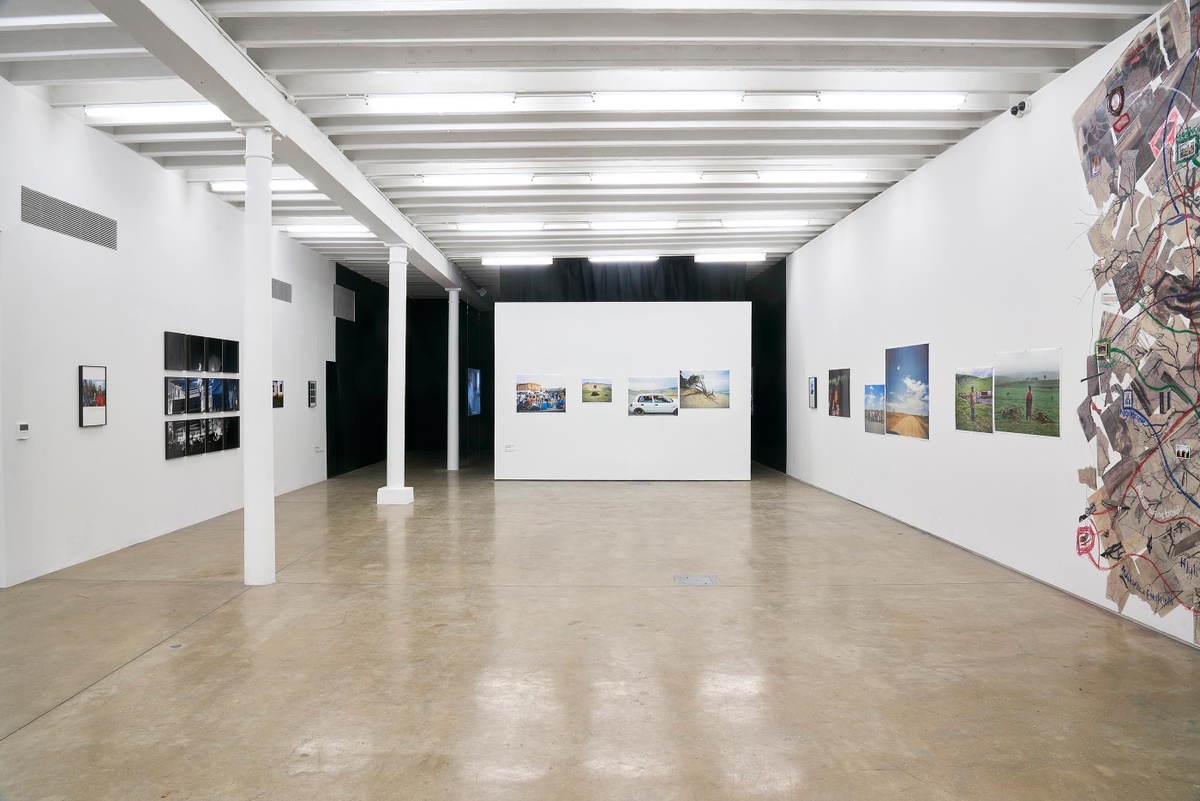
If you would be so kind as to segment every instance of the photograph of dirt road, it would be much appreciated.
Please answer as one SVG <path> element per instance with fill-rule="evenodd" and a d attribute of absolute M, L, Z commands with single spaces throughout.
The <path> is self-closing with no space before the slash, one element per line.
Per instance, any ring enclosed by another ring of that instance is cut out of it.
<path fill-rule="evenodd" d="M 886 433 L 927 440 L 929 436 L 929 344 L 886 349 Z"/>
<path fill-rule="evenodd" d="M 684 409 L 730 409 L 730 372 L 726 370 L 680 370 L 680 407 Z"/>

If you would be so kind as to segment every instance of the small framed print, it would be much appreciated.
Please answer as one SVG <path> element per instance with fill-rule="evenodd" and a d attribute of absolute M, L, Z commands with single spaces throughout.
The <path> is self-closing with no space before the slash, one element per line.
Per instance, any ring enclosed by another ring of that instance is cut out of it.
<path fill-rule="evenodd" d="M 223 411 L 228 412 L 235 412 L 239 411 L 240 379 L 224 379 L 224 402 Z M 217 408 L 212 411 L 222 411 Z"/>
<path fill-rule="evenodd" d="M 203 372 L 205 368 L 205 346 L 206 340 L 204 336 L 188 335 L 186 339 L 187 364 L 185 370 L 191 372 Z"/>
<path fill-rule="evenodd" d="M 181 415 L 187 412 L 187 379 L 182 377 L 166 377 L 165 382 L 165 415 Z"/>
<path fill-rule="evenodd" d="M 240 350 L 238 341 L 225 340 L 223 343 L 223 372 L 235 374 L 239 373 L 240 359 Z"/>
<path fill-rule="evenodd" d="M 223 350 L 224 340 L 211 338 L 205 338 L 205 371 L 218 373 L 223 372 Z"/>
<path fill-rule="evenodd" d="M 207 412 L 206 402 L 207 398 L 206 383 L 204 378 L 194 377 L 187 378 L 187 399 L 186 412 L 189 414 L 197 414 Z"/>
<path fill-rule="evenodd" d="M 166 460 L 169 460 L 187 456 L 188 421 L 167 421 L 165 425 Z"/>
<path fill-rule="evenodd" d="M 206 411 L 213 413 L 217 413 L 223 411 L 224 407 L 224 379 L 216 378 L 208 378 L 206 381 Z"/>
<path fill-rule="evenodd" d="M 272 404 L 273 408 L 284 408 L 284 381 L 280 380 L 272 381 Z"/>
<path fill-rule="evenodd" d="M 107 424 L 107 394 L 106 367 L 92 366 L 79 366 L 79 427 L 103 426 Z"/>
<path fill-rule="evenodd" d="M 207 420 L 208 428 L 205 450 L 209 453 L 224 450 L 225 448 L 225 430 L 223 418 L 212 418 Z"/>
<path fill-rule="evenodd" d="M 184 371 L 187 366 L 187 337 L 183 334 L 171 332 L 164 332 L 164 369 L 168 371 Z"/>
<path fill-rule="evenodd" d="M 208 430 L 207 423 L 209 421 L 202 419 L 195 419 L 186 421 L 187 429 L 187 440 L 186 455 L 190 456 L 204 454 L 206 449 L 206 442 Z"/>
<path fill-rule="evenodd" d="M 224 449 L 228 450 L 232 449 L 236 449 L 240 447 L 240 417 L 235 416 L 231 417 L 222 418 L 224 423 Z"/>
<path fill-rule="evenodd" d="M 317 407 L 317 381 L 308 381 L 308 403 L 309 407 Z"/>
<path fill-rule="evenodd" d="M 808 379 L 808 404 L 810 409 L 816 409 L 818 404 L 817 401 L 817 378 L 811 375 Z"/>

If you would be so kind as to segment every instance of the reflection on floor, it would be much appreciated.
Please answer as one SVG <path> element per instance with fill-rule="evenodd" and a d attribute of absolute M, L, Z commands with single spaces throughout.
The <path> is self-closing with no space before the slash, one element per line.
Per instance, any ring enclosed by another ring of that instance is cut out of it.
<path fill-rule="evenodd" d="M 763 469 L 748 483 L 494 483 L 487 464 L 449 476 L 430 458 L 409 470 L 418 501 L 411 507 L 376 507 L 381 465 L 279 498 L 278 584 L 250 589 L 241 586 L 240 514 L 231 514 L 0 592 L 0 796 L 4 799 L 582 799 L 1194 799 L 1200 791 L 1200 653 L 861 508 Z M 677 586 L 676 575 L 716 575 L 718 586 Z"/>

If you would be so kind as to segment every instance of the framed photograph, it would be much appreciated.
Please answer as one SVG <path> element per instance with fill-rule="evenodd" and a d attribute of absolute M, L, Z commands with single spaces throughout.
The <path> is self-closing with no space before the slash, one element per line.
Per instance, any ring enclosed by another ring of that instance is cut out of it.
<path fill-rule="evenodd" d="M 206 407 L 207 411 L 215 413 L 223 411 L 224 407 L 224 380 L 219 378 L 210 378 L 206 380 L 206 388 L 207 392 Z"/>
<path fill-rule="evenodd" d="M 479 369 L 473 368 L 467 368 L 467 416 L 475 416 L 481 414 L 480 377 L 480 373 Z"/>
<path fill-rule="evenodd" d="M 106 388 L 106 367 L 90 366 L 79 366 L 79 427 L 105 426 L 107 422 Z"/>
<path fill-rule="evenodd" d="M 203 419 L 186 420 L 187 430 L 187 440 L 186 455 L 191 456 L 205 453 L 207 433 L 207 421 Z"/>
<path fill-rule="evenodd" d="M 223 372 L 223 352 L 224 340 L 211 338 L 205 338 L 205 368 L 207 372 Z"/>
<path fill-rule="evenodd" d="M 814 409 L 818 408 L 817 401 L 817 376 L 810 376 L 808 379 L 808 402 L 809 408 Z"/>
<path fill-rule="evenodd" d="M 272 381 L 272 404 L 273 408 L 284 408 L 284 383 L 282 380 Z"/>
<path fill-rule="evenodd" d="M 187 455 L 188 421 L 167 421 L 165 425 L 165 451 L 167 460 L 179 458 Z"/>
<path fill-rule="evenodd" d="M 165 381 L 165 415 L 181 415 L 187 413 L 187 379 L 182 377 L 167 377 Z"/>
<path fill-rule="evenodd" d="M 239 372 L 239 341 L 224 340 L 223 343 L 223 368 L 225 373 L 231 373 L 235 374 Z"/>
<path fill-rule="evenodd" d="M 193 414 L 203 413 L 207 411 L 206 404 L 206 400 L 207 396 L 205 378 L 193 377 L 187 379 L 187 402 L 186 413 Z"/>
<path fill-rule="evenodd" d="M 310 408 L 317 406 L 317 381 L 308 381 L 308 404 Z"/>
<path fill-rule="evenodd" d="M 228 412 L 235 412 L 239 411 L 240 379 L 224 379 L 224 402 L 223 411 Z"/>
<path fill-rule="evenodd" d="M 205 347 L 206 339 L 201 336 L 187 335 L 186 341 L 187 365 L 182 369 L 192 372 L 203 372 L 205 365 Z"/>
<path fill-rule="evenodd" d="M 164 332 L 164 369 L 170 371 L 182 371 L 187 369 L 187 337 L 183 334 L 171 332 Z"/>
<path fill-rule="evenodd" d="M 228 450 L 232 449 L 236 449 L 240 447 L 240 417 L 223 417 L 224 429 L 224 449 Z"/>
<path fill-rule="evenodd" d="M 207 435 L 205 449 L 206 452 L 214 452 L 224 450 L 225 448 L 224 418 L 212 418 L 207 421 Z"/>

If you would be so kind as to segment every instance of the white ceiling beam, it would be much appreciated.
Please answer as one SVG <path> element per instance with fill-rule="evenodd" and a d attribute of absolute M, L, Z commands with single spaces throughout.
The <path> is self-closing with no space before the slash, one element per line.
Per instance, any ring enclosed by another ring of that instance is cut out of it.
<path fill-rule="evenodd" d="M 273 16 L 225 20 L 222 27 L 244 48 L 313 46 L 494 44 L 509 43 L 536 45 L 651 43 L 657 46 L 710 42 L 728 43 L 846 44 L 944 46 L 1006 46 L 1088 48 L 1106 45 L 1122 32 L 1121 23 L 1108 19 L 1044 19 L 943 16 L 748 14 L 740 10 L 733 13 L 642 13 L 631 20 L 629 15 L 608 13 L 542 13 L 532 22 L 527 15 L 502 14 L 299 17 Z"/>
<path fill-rule="evenodd" d="M 85 58 L 15 62 L 10 65 L 7 80 L 16 85 L 63 84 L 84 82 L 125 81 L 136 81 L 174 77 L 174 73 L 151 55 L 138 56 Z"/>
<path fill-rule="evenodd" d="M 426 69 L 476 69 L 491 65 L 502 68 L 517 68 L 535 63 L 541 68 L 602 68 L 616 63 L 647 68 L 695 68 L 700 67 L 741 68 L 826 69 L 841 64 L 860 69 L 928 70 L 931 64 L 946 70 L 993 70 L 1042 73 L 1067 71 L 1094 50 L 1089 48 L 1077 50 L 1016 47 L 946 47 L 846 45 L 811 45 L 800 48 L 790 44 L 582 45 L 475 45 L 320 48 L 303 47 L 249 50 L 250 57 L 271 75 L 335 71 L 374 71 L 404 69 L 420 63 Z"/>
<path fill-rule="evenodd" d="M 1052 72 L 935 71 L 929 67 L 901 72 L 868 71 L 847 63 L 845 69 L 781 70 L 745 70 L 733 71 L 687 68 L 669 70 L 633 69 L 550 70 L 528 64 L 525 69 L 435 70 L 406 68 L 375 73 L 336 71 L 283 76 L 280 81 L 297 100 L 312 97 L 341 98 L 368 94 L 409 93 L 493 92 L 578 94 L 596 91 L 629 91 L 632 86 L 641 91 L 683 91 L 690 90 L 775 92 L 854 91 L 938 91 L 1007 94 L 1027 94 L 1040 89 L 1056 77 Z"/>
<path fill-rule="evenodd" d="M 218 25 L 197 5 L 169 0 L 93 0 L 94 5 L 236 122 L 269 124 L 280 137 L 275 154 L 386 243 L 408 245 L 411 262 L 446 287 L 463 289 L 468 300 L 480 306 L 488 306 L 452 264 L 330 141 L 251 60 L 227 38 Z M 164 161 L 176 155 L 159 149 L 159 144 L 139 145 Z M 190 159 L 196 156 L 180 154 L 177 158 Z"/>
<path fill-rule="evenodd" d="M 81 107 L 87 105 L 103 105 L 133 103 L 189 102 L 204 100 L 203 96 L 185 82 L 177 78 L 133 82 L 123 81 L 48 85 L 47 99 L 50 105 L 60 108 Z"/>
<path fill-rule="evenodd" d="M 718 11 L 857 14 L 956 15 L 1035 17 L 1108 18 L 1137 20 L 1156 12 L 1162 5 L 1156 0 L 1137 2 L 1130 0 L 1048 0 L 1042 3 L 1023 0 L 626 0 L 617 7 L 601 0 L 556 0 L 552 8 L 557 11 L 618 11 L 633 12 L 672 11 L 699 13 Z M 295 16 L 308 15 L 333 16 L 463 12 L 482 13 L 512 12 L 525 13 L 546 12 L 547 0 L 204 0 L 204 6 L 215 16 L 221 18 L 281 15 Z"/>
<path fill-rule="evenodd" d="M 6 0 L 0 3 L 0 32 L 5 32 L 53 27 L 108 27 L 112 24 L 104 15 L 100 14 L 85 0 Z"/>
<path fill-rule="evenodd" d="M 126 33 L 118 28 L 110 26 L 103 28 L 60 28 L 56 27 L 19 31 L 9 31 L 0 26 L 0 61 L 22 61 L 79 59 L 120 56 L 133 56 L 146 54 L 144 48 Z"/>

